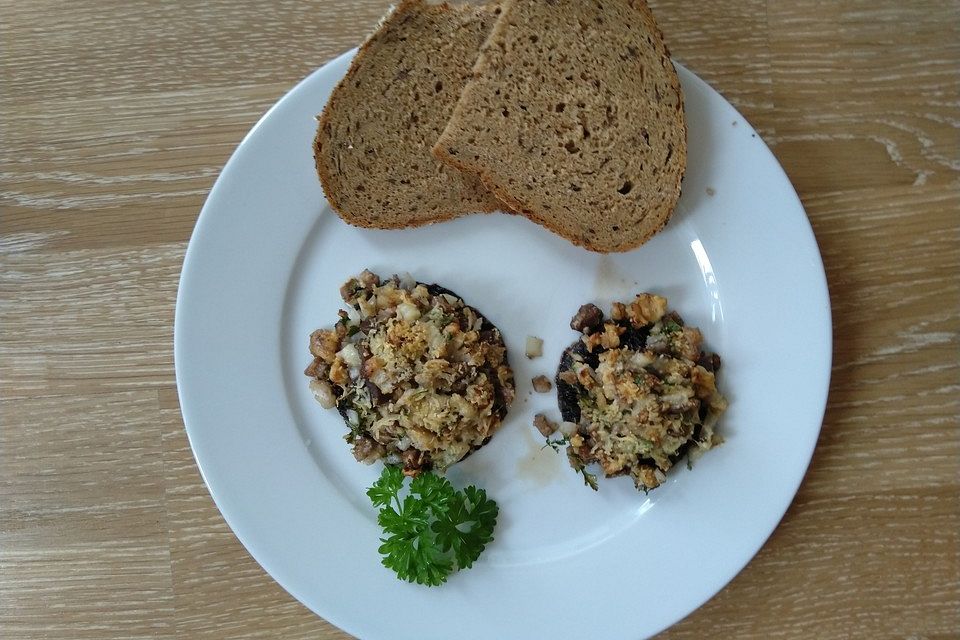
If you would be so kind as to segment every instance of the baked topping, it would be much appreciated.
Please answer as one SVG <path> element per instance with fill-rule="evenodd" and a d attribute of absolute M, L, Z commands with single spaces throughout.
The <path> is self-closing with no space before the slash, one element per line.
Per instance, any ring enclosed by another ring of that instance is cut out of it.
<path fill-rule="evenodd" d="M 341 296 L 353 309 L 342 312 L 334 328 L 315 331 L 310 338 L 310 352 L 315 357 L 304 373 L 313 378 L 310 387 L 322 407 L 336 406 L 351 430 L 346 437 L 358 460 L 369 463 L 379 459 L 402 466 L 409 476 L 431 467 L 441 471 L 484 444 L 499 427 L 514 396 L 513 376 L 499 330 L 455 294 L 437 285 L 427 285 L 395 276 L 383 283 L 375 274 L 365 271 L 341 286 Z"/>
<path fill-rule="evenodd" d="M 639 489 L 646 490 L 659 486 L 665 479 L 665 473 L 685 454 L 701 453 L 722 442 L 713 431 L 718 418 L 728 404 L 717 389 L 715 375 L 720 363 L 719 356 L 702 351 L 703 336 L 697 328 L 685 326 L 679 315 L 667 311 L 667 300 L 660 296 L 643 293 L 629 304 L 613 303 L 610 320 L 595 320 L 595 314 L 585 304 L 570 323 L 581 327 L 582 337 L 565 351 L 557 375 L 558 395 L 564 420 L 576 423 L 578 428 L 568 439 L 567 455 L 571 465 L 580 472 L 588 464 L 597 462 L 606 476 L 630 475 Z"/>

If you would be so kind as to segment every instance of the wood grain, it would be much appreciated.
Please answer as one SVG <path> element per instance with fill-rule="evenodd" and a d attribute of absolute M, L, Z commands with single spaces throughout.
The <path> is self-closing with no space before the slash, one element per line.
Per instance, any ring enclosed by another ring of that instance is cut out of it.
<path fill-rule="evenodd" d="M 172 357 L 172 321 L 179 269 L 196 214 L 224 162 L 251 125 L 289 87 L 328 59 L 358 43 L 388 5 L 387 0 L 167 3 L 80 0 L 70 3 L 0 1 L 0 80 L 0 638 L 350 638 L 302 607 L 271 580 L 236 541 L 209 498 L 189 451 L 177 404 Z M 839 0 L 835 2 L 746 0 L 689 2 L 661 0 L 652 4 L 675 57 L 727 96 L 756 126 L 795 183 L 820 243 L 831 291 L 835 344 L 832 389 L 823 430 L 808 476 L 780 526 L 754 561 L 715 598 L 661 636 L 665 638 L 960 638 L 960 30 L 960 2 Z"/>

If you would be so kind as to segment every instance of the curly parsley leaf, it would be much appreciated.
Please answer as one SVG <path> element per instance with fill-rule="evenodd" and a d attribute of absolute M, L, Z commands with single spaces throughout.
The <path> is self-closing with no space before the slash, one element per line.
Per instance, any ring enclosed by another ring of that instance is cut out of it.
<path fill-rule="evenodd" d="M 436 536 L 436 541 L 442 551 L 447 552 L 452 551 L 459 568 L 470 568 L 489 542 L 493 539 L 493 532 L 499 509 L 495 502 L 487 498 L 484 490 L 469 486 L 461 493 L 455 493 L 449 504 L 449 508 L 432 523 L 431 527 Z"/>
<path fill-rule="evenodd" d="M 372 503 L 379 508 L 378 522 L 384 532 L 379 549 L 383 565 L 395 572 L 400 579 L 432 586 L 442 584 L 453 571 L 471 567 L 492 538 L 499 510 L 495 502 L 487 497 L 484 490 L 471 486 L 459 492 L 444 478 L 429 472 L 422 473 L 411 481 L 407 495 L 401 499 L 404 477 L 400 468 L 386 466 L 379 480 L 366 492 Z"/>
<path fill-rule="evenodd" d="M 385 507 L 391 504 L 392 500 L 396 498 L 403 484 L 403 474 L 401 468 L 386 466 L 380 477 L 366 492 L 375 507 Z"/>
<path fill-rule="evenodd" d="M 430 510 L 434 517 L 440 517 L 447 509 L 449 503 L 456 496 L 456 491 L 447 479 L 432 473 L 421 473 L 410 482 L 410 493 L 418 497 L 422 504 Z"/>

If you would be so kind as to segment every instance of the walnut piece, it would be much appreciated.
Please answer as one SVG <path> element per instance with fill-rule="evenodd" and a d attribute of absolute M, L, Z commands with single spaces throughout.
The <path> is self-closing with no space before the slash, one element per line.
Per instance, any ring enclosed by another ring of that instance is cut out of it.
<path fill-rule="evenodd" d="M 548 377 L 544 375 L 538 375 L 532 379 L 532 383 L 534 390 L 540 393 L 546 393 L 550 391 L 552 387 L 552 383 Z"/>
<path fill-rule="evenodd" d="M 626 310 L 632 325 L 637 328 L 654 323 L 661 319 L 667 310 L 667 299 L 659 295 L 643 293 L 636 296 L 635 300 L 629 304 Z"/>
<path fill-rule="evenodd" d="M 585 304 L 580 307 L 578 311 L 571 320 L 570 325 L 571 329 L 583 333 L 590 333 L 599 328 L 603 318 L 603 313 L 596 305 L 590 304 Z"/>
<path fill-rule="evenodd" d="M 541 413 L 539 413 L 534 416 L 533 424 L 544 437 L 548 437 L 557 431 L 557 424 L 547 419 L 545 415 Z"/>

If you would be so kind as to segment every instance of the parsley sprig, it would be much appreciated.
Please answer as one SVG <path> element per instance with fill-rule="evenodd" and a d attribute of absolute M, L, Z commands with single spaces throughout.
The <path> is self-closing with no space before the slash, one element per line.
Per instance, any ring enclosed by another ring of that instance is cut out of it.
<path fill-rule="evenodd" d="M 400 496 L 404 483 L 404 475 L 398 467 L 385 466 L 380 478 L 366 491 L 373 505 L 380 508 L 378 521 L 384 532 L 379 550 L 383 565 L 393 570 L 400 579 L 431 586 L 441 585 L 453 571 L 470 568 L 492 538 L 499 510 L 495 501 L 488 499 L 484 490 L 471 486 L 459 492 L 444 478 L 429 472 L 422 473 L 411 481 L 405 498 Z"/>

